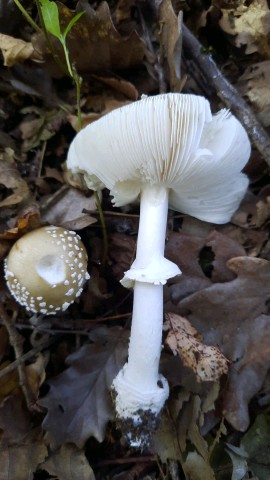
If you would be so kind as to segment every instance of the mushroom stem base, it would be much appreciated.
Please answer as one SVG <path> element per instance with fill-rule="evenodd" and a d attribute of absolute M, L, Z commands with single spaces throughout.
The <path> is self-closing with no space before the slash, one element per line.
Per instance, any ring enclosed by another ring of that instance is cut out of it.
<path fill-rule="evenodd" d="M 139 447 L 146 446 L 149 442 L 152 434 L 158 425 L 160 413 L 169 395 L 169 388 L 167 380 L 163 376 L 159 374 L 157 380 L 157 384 L 155 388 L 146 389 L 144 388 L 139 388 L 125 378 L 125 374 L 127 367 L 127 363 L 118 374 L 112 385 L 112 392 L 116 409 L 117 423 L 121 425 L 121 429 L 130 446 Z"/>

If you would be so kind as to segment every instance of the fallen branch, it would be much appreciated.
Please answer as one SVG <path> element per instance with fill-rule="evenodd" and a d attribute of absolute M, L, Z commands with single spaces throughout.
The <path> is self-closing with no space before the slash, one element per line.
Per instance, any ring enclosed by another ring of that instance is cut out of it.
<path fill-rule="evenodd" d="M 211 56 L 203 51 L 203 46 L 190 31 L 187 27 L 183 25 L 183 47 L 186 55 L 190 56 L 200 69 L 208 84 L 214 88 L 217 94 L 228 108 L 234 113 L 246 129 L 250 138 L 254 145 L 263 157 L 266 163 L 270 166 L 270 138 L 267 133 L 250 107 L 244 99 L 240 95 L 234 86 L 224 77 Z"/>

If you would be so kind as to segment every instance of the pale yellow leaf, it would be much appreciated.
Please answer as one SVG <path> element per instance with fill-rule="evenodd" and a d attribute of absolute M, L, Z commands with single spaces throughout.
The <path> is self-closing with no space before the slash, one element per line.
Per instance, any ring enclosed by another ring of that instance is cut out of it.
<path fill-rule="evenodd" d="M 30 58 L 34 51 L 34 49 L 31 42 L 27 42 L 21 39 L 15 38 L 11 36 L 0 33 L 0 48 L 2 52 L 4 59 L 4 66 L 10 67 L 17 63 L 22 62 Z"/>

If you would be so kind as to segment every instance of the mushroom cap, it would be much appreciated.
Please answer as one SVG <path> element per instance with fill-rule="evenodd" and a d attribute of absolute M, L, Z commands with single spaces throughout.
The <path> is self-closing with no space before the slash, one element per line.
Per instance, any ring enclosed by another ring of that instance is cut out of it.
<path fill-rule="evenodd" d="M 5 276 L 8 288 L 17 301 L 28 310 L 48 314 L 54 314 L 59 311 L 64 310 L 81 294 L 85 280 L 89 278 L 87 271 L 87 254 L 84 246 L 79 236 L 75 232 L 66 230 L 60 227 L 52 226 L 46 226 L 26 234 L 15 243 L 9 253 L 5 263 Z"/>
<path fill-rule="evenodd" d="M 206 221 L 221 223 L 229 221 L 233 213 L 237 208 L 246 190 L 248 183 L 247 177 L 240 172 L 249 159 L 251 149 L 247 134 L 238 120 L 225 109 L 212 116 L 208 100 L 203 97 L 187 94 L 170 93 L 146 98 L 113 111 L 86 127 L 77 134 L 70 147 L 67 162 L 67 166 L 71 171 L 83 173 L 89 188 L 96 189 L 107 187 L 111 192 L 116 206 L 121 206 L 136 200 L 145 184 L 163 185 L 169 189 L 169 204 L 174 209 Z"/>

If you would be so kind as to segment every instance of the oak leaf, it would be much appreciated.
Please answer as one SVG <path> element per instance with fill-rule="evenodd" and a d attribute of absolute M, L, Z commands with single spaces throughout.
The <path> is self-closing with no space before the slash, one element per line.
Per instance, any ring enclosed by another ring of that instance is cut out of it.
<path fill-rule="evenodd" d="M 196 376 L 197 382 L 210 381 L 217 382 L 221 376 L 228 373 L 228 361 L 216 346 L 205 345 L 195 338 L 198 333 L 188 320 L 175 314 L 166 314 L 166 321 L 164 325 L 165 329 L 169 329 L 166 339 L 166 343 L 174 353 L 179 355 L 184 365 L 193 370 Z"/>
<path fill-rule="evenodd" d="M 115 417 L 110 392 L 110 388 L 113 380 L 124 363 L 127 355 L 127 334 L 121 329 L 116 327 L 109 329 L 101 329 L 91 333 L 94 343 L 85 345 L 67 358 L 66 362 L 69 368 L 55 378 L 48 381 L 50 389 L 47 395 L 39 403 L 49 409 L 43 425 L 48 432 L 51 443 L 53 447 L 59 446 L 67 442 L 75 443 L 80 449 L 89 437 L 94 436 L 99 442 L 103 441 L 107 423 Z"/>

